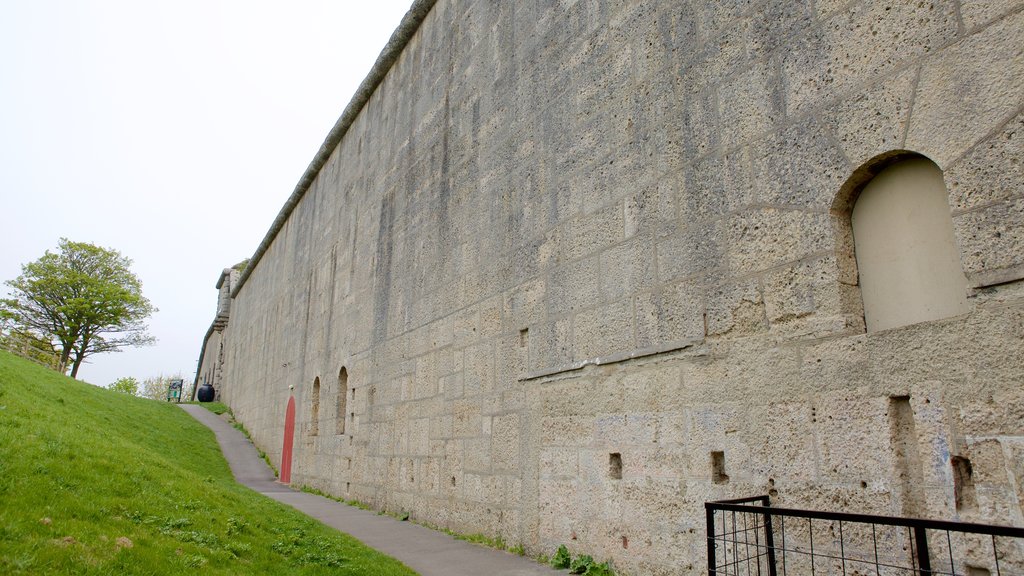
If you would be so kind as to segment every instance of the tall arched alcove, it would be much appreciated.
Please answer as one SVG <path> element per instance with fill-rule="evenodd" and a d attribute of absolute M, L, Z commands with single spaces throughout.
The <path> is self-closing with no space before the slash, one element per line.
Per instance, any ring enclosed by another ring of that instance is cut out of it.
<path fill-rule="evenodd" d="M 347 369 L 343 366 L 340 370 L 338 378 L 338 385 L 336 407 L 336 434 L 345 434 L 347 404 L 348 386 L 348 376 Z"/>
<path fill-rule="evenodd" d="M 968 283 L 963 271 L 955 241 L 946 188 L 941 169 L 932 161 L 918 154 L 900 151 L 884 155 L 868 163 L 854 174 L 840 193 L 833 210 L 846 245 L 839 249 L 848 257 L 839 261 L 852 268 L 843 275 L 854 277 L 859 286 L 867 332 L 873 332 L 957 315 L 968 311 Z"/>
<path fill-rule="evenodd" d="M 309 433 L 312 437 L 318 435 L 319 427 L 319 416 L 320 394 L 320 381 L 319 377 L 316 377 L 313 384 L 312 391 L 312 395 Z"/>

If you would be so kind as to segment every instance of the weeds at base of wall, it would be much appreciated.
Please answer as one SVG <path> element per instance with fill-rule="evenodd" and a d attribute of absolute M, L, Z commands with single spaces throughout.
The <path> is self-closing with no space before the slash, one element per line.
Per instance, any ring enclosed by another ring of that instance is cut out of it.
<path fill-rule="evenodd" d="M 503 538 L 499 536 L 493 538 L 480 533 L 468 534 L 459 533 L 450 529 L 434 525 L 427 522 L 413 520 L 414 523 L 436 531 L 442 532 L 452 537 L 457 540 L 465 541 L 474 544 L 509 552 L 521 556 L 526 556 L 525 546 L 521 543 L 511 545 L 505 542 Z"/>
<path fill-rule="evenodd" d="M 376 514 L 389 516 L 400 521 L 409 521 L 423 527 L 447 534 L 455 539 L 512 553 L 522 557 L 526 555 L 525 546 L 521 543 L 511 545 L 507 544 L 501 536 L 494 538 L 479 533 L 473 534 L 464 534 L 425 522 L 412 519 L 409 511 L 390 512 L 385 510 L 378 510 Z M 328 494 L 318 489 L 303 484 L 298 489 L 303 492 L 313 494 L 367 511 L 375 511 L 371 506 L 356 500 L 348 500 Z M 547 555 L 536 558 L 539 563 L 547 564 Z"/>
<path fill-rule="evenodd" d="M 565 545 L 560 545 L 555 554 L 548 563 L 554 568 L 559 569 L 568 569 L 571 574 L 576 574 L 584 576 L 615 576 L 615 572 L 609 562 L 596 563 L 590 555 L 579 555 L 573 558 Z"/>
<path fill-rule="evenodd" d="M 356 500 L 348 500 L 328 494 L 316 488 L 306 485 L 302 485 L 298 487 L 300 491 L 316 495 L 341 503 L 363 510 L 373 512 L 373 508 L 368 505 Z M 378 514 L 383 514 L 382 512 L 378 512 Z"/>
<path fill-rule="evenodd" d="M 616 572 L 609 561 L 598 563 L 589 555 L 580 555 L 573 557 L 565 545 L 560 545 L 552 558 L 542 553 L 533 559 L 541 564 L 547 564 L 557 569 L 567 569 L 570 574 L 585 576 L 616 576 Z M 480 533 L 464 534 L 423 521 L 412 519 L 409 511 L 390 512 L 385 510 L 378 510 L 376 514 L 389 516 L 400 521 L 408 521 L 426 528 L 447 534 L 455 539 L 512 553 L 521 556 L 527 555 L 523 543 L 508 545 L 501 536 L 491 537 Z M 348 500 L 333 496 L 318 489 L 303 484 L 298 490 L 316 495 L 367 511 L 375 511 L 371 506 L 356 500 Z"/>

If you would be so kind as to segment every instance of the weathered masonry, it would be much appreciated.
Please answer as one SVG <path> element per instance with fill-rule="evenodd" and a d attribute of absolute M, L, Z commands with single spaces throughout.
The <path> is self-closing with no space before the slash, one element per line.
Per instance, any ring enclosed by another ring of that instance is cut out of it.
<path fill-rule="evenodd" d="M 704 570 L 704 501 L 766 493 L 783 506 L 1023 525 L 1024 515 L 1024 2 L 1011 0 L 531 1 L 417 0 L 243 273 L 233 281 L 228 325 L 211 333 L 199 374 L 217 373 L 219 392 L 262 449 L 280 463 L 289 401 L 296 410 L 291 481 L 464 533 L 483 532 L 541 554 L 563 544 L 634 574 L 697 574 Z"/>

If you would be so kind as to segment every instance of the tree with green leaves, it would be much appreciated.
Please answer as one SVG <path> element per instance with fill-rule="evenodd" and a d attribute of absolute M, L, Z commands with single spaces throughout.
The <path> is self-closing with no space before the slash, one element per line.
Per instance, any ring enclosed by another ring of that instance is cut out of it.
<path fill-rule="evenodd" d="M 3 308 L 16 327 L 52 344 L 59 354 L 58 369 L 65 373 L 70 366 L 71 377 L 75 378 L 83 360 L 93 354 L 118 351 L 125 347 L 153 344 L 154 339 L 146 333 L 145 320 L 157 310 L 142 294 L 140 281 L 130 269 L 132 261 L 117 251 L 61 238 L 57 252 L 47 251 L 40 259 L 22 266 L 22 275 L 5 283 L 13 290 L 10 299 L 5 300 Z"/>
<path fill-rule="evenodd" d="M 183 380 L 181 373 L 168 376 L 161 375 L 143 380 L 139 394 L 140 396 L 156 400 L 166 400 L 169 387 L 172 381 L 177 380 Z M 184 390 L 182 395 L 184 398 Z"/>
<path fill-rule="evenodd" d="M 124 377 L 116 380 L 108 386 L 109 390 L 125 393 L 131 395 L 137 395 L 139 387 L 139 381 L 133 377 Z"/>

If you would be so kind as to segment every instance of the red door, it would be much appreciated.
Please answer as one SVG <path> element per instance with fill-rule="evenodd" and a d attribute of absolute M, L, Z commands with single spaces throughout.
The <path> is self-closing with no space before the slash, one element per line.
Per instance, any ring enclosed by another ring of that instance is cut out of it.
<path fill-rule="evenodd" d="M 290 484 L 290 478 L 292 459 L 292 451 L 294 434 L 295 412 L 295 404 L 294 397 L 290 395 L 286 410 L 284 436 L 280 469 L 279 482 L 285 484 Z"/>

